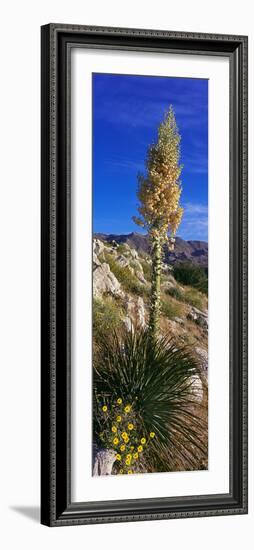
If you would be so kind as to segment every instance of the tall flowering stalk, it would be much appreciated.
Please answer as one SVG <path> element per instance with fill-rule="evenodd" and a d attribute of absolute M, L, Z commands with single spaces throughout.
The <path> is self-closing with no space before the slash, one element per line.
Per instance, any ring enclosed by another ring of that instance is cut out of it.
<path fill-rule="evenodd" d="M 181 186 L 180 177 L 182 169 L 180 162 L 180 137 L 174 113 L 171 105 L 158 129 L 158 140 L 148 148 L 146 163 L 146 175 L 138 175 L 138 190 L 137 194 L 139 201 L 138 211 L 140 216 L 133 218 L 136 224 L 146 229 L 151 239 L 152 274 L 150 318 L 149 328 L 153 339 L 157 336 L 159 324 L 160 310 L 160 303 L 161 269 L 163 245 L 167 242 L 171 250 L 174 246 L 174 237 L 182 218 L 183 210 L 179 205 L 181 193 Z"/>

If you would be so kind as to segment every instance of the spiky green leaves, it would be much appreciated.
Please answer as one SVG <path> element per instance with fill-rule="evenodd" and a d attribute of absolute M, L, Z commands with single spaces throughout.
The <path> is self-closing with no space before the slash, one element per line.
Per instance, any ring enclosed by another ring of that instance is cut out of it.
<path fill-rule="evenodd" d="M 150 447 L 149 456 L 150 471 L 169 471 L 174 469 L 177 462 L 179 469 L 195 469 L 205 456 L 206 450 L 206 425 L 202 417 L 203 411 L 202 406 L 196 402 L 192 390 L 193 378 L 199 374 L 199 365 L 187 347 L 178 348 L 173 340 L 162 339 L 154 341 L 152 345 L 148 333 L 138 333 L 129 333 L 121 339 L 115 335 L 112 341 L 102 341 L 100 346 L 99 361 L 95 368 L 94 379 L 94 402 L 112 403 L 120 394 L 124 401 L 132 404 L 136 424 L 138 429 L 148 437 L 151 432 L 156 434 Z M 102 428 L 95 423 L 95 432 L 100 432 Z"/>

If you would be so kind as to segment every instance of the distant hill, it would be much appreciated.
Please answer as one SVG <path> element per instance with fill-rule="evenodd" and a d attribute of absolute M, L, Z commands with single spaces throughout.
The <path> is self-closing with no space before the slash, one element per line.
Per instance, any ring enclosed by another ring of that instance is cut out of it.
<path fill-rule="evenodd" d="M 176 236 L 175 250 L 171 253 L 165 245 L 165 262 L 172 263 L 183 261 L 190 261 L 195 264 L 205 268 L 208 268 L 208 243 L 204 241 L 189 240 L 188 242 Z M 107 242 L 111 243 L 114 241 L 119 244 L 126 243 L 131 247 L 136 249 L 138 253 L 140 252 L 149 253 L 150 245 L 148 236 L 137 232 L 133 232 L 129 234 L 110 234 L 98 233 L 94 234 L 94 237 Z"/>

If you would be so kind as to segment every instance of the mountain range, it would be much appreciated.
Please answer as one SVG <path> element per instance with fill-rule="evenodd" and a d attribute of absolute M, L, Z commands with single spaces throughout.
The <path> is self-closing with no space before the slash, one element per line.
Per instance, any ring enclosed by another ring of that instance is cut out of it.
<path fill-rule="evenodd" d="M 177 262 L 182 262 L 186 261 L 191 262 L 204 268 L 208 268 L 208 243 L 204 241 L 194 240 L 185 240 L 179 237 L 176 237 L 174 251 L 169 251 L 167 246 L 164 247 L 165 262 L 173 264 Z M 138 253 L 140 252 L 149 253 L 150 249 L 149 236 L 137 232 L 133 232 L 128 234 L 113 234 L 95 233 L 94 237 L 104 242 L 113 243 L 114 240 L 118 244 L 122 244 L 127 243 L 132 248 L 136 249 Z"/>

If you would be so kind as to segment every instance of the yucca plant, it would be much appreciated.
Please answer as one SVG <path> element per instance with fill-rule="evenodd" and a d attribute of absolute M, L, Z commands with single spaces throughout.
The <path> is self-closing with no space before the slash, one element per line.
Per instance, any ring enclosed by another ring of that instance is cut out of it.
<path fill-rule="evenodd" d="M 144 448 L 144 459 L 142 469 L 149 472 L 200 469 L 206 461 L 207 453 L 207 423 L 205 417 L 205 407 L 196 400 L 192 386 L 196 376 L 200 374 L 199 364 L 188 347 L 176 345 L 175 339 L 162 338 L 151 341 L 149 331 L 143 332 L 133 331 L 120 336 L 115 333 L 111 339 L 102 339 L 99 345 L 99 351 L 94 367 L 93 383 L 94 399 L 94 439 L 98 446 L 102 445 L 101 434 L 115 421 L 113 417 L 103 415 L 103 411 L 114 411 L 114 404 L 119 400 L 131 406 L 131 420 L 135 425 L 137 441 L 142 436 L 150 444 Z M 115 452 L 120 453 L 116 445 Z M 152 441 L 149 435 L 153 434 Z"/>

